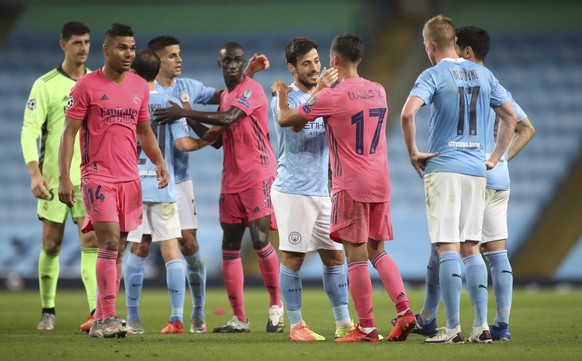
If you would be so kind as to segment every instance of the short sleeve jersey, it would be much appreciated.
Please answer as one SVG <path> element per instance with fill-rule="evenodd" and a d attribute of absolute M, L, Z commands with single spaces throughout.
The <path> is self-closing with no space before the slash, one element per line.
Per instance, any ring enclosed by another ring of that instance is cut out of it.
<path fill-rule="evenodd" d="M 429 131 L 429 152 L 439 152 L 439 155 L 428 160 L 424 172 L 448 172 L 464 174 L 474 176 L 486 177 L 485 156 L 485 147 L 487 135 L 494 126 L 490 118 L 490 109 L 500 106 L 509 100 L 506 91 L 490 71 L 483 66 L 463 59 L 451 59 L 447 58 L 420 74 L 409 95 L 418 97 L 431 107 Z"/>
<path fill-rule="evenodd" d="M 138 122 L 151 120 L 148 108 L 149 96 L 149 90 L 146 82 L 140 77 L 126 71 L 124 80 L 119 84 L 111 82 L 100 69 L 81 78 L 72 90 L 69 98 L 65 115 L 74 119 L 82 121 L 80 132 L 80 142 L 82 159 L 81 168 L 81 177 L 94 179 L 112 183 L 125 182 L 138 179 L 136 136 L 136 127 Z"/>
<path fill-rule="evenodd" d="M 510 178 L 508 166 L 508 153 L 507 150 L 493 169 L 487 171 L 487 188 L 498 190 L 510 190 Z M 494 120 L 494 129 L 492 129 L 488 132 L 486 144 L 486 158 L 488 159 L 492 153 L 494 148 L 497 135 L 497 132 L 500 119 L 496 115 L 492 109 L 489 114 Z M 507 92 L 512 104 L 518 118 L 518 122 L 520 122 L 527 118 L 527 114 L 522 109 L 515 101 L 509 92 Z"/>
<path fill-rule="evenodd" d="M 388 111 L 385 90 L 380 84 L 361 78 L 351 78 L 343 81 L 333 88 L 326 88 L 309 100 L 307 104 L 298 107 L 299 114 L 308 121 L 314 121 L 319 117 L 323 117 L 326 129 L 331 162 L 332 180 L 332 194 L 346 190 L 353 200 L 366 203 L 377 203 L 390 201 L 390 185 L 387 159 L 386 128 L 386 119 Z"/>
<path fill-rule="evenodd" d="M 188 126 L 184 118 L 182 118 L 176 121 L 161 125 L 157 122 L 151 120 L 152 129 L 158 141 L 159 146 L 165 161 L 170 178 L 167 187 L 158 190 L 158 183 L 156 171 L 157 166 L 149 159 L 141 147 L 138 144 L 138 167 L 142 188 L 142 196 L 143 202 L 170 203 L 175 203 L 176 199 L 175 178 L 173 152 L 174 145 L 174 140 L 189 136 Z M 171 104 L 167 101 L 170 100 L 179 104 L 178 100 L 159 93 L 156 90 L 150 93 L 149 109 L 151 115 L 155 109 L 170 107 Z"/>
<path fill-rule="evenodd" d="M 261 85 L 249 77 L 245 77 L 243 81 L 231 91 L 225 89 L 221 95 L 219 111 L 225 112 L 232 106 L 238 108 L 244 112 L 244 116 L 232 125 L 226 127 L 222 135 L 224 155 L 221 192 L 229 194 L 240 192 L 263 180 L 276 176 L 276 159 L 269 139 L 268 126 L 268 102 L 264 91 Z"/>
<path fill-rule="evenodd" d="M 277 175 L 272 187 L 278 191 L 284 193 L 314 196 L 329 196 L 328 183 L 329 154 L 325 132 L 325 125 L 321 117 L 312 122 L 307 123 L 302 131 L 296 132 L 288 127 L 281 127 L 278 122 L 276 110 L 279 98 L 275 96 L 272 100 L 271 107 L 273 115 L 275 133 L 278 139 L 277 166 Z M 290 107 L 294 108 L 306 102 L 310 95 L 300 90 L 295 86 L 291 85 L 293 90 L 288 93 L 287 101 Z"/>
<path fill-rule="evenodd" d="M 77 81 L 68 76 L 60 66 L 37 79 L 33 85 L 25 107 L 23 124 L 21 134 L 21 144 L 25 163 L 27 164 L 32 161 L 37 161 L 44 178 L 48 181 L 50 190 L 58 188 L 58 155 L 64 123 L 64 112 L 71 89 Z M 80 166 L 81 158 L 79 150 L 79 136 L 75 140 L 75 144 L 71 166 L 71 181 L 74 186 L 80 186 Z M 40 144 L 37 143 L 40 137 Z"/>
<path fill-rule="evenodd" d="M 164 94 L 188 103 L 192 106 L 195 104 L 206 104 L 212 97 L 217 89 L 205 86 L 204 84 L 196 80 L 187 78 L 176 78 L 174 86 L 170 87 L 164 87 L 156 82 L 156 89 L 159 93 Z M 182 152 L 173 147 L 174 159 L 175 182 L 178 184 L 191 179 L 189 172 L 189 152 Z"/>

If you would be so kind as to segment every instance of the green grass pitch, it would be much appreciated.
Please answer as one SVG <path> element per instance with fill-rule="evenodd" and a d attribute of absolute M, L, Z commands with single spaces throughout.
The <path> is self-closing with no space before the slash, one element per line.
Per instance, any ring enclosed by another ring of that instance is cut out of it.
<path fill-rule="evenodd" d="M 511 320 L 512 341 L 485 345 L 475 344 L 453 345 L 425 345 L 421 336 L 412 334 L 406 342 L 398 343 L 381 342 L 374 344 L 337 344 L 333 342 L 334 320 L 323 289 L 313 288 L 304 290 L 303 317 L 313 329 L 326 337 L 327 341 L 315 343 L 295 343 L 288 340 L 288 323 L 283 334 L 269 334 L 265 332 L 268 298 L 265 289 L 250 289 L 245 291 L 247 311 L 251 326 L 251 333 L 239 334 L 163 335 L 159 333 L 169 317 L 169 300 L 164 290 L 145 288 L 140 307 L 142 320 L 146 333 L 142 335 L 131 335 L 124 339 L 95 339 L 79 332 L 78 325 L 84 320 L 87 310 L 85 295 L 82 290 L 66 290 L 57 292 L 57 317 L 55 331 L 36 331 L 36 325 L 40 316 L 40 301 L 37 292 L 29 291 L 18 293 L 0 292 L 0 360 L 109 360 L 227 360 L 231 361 L 262 360 L 282 361 L 287 360 L 352 360 L 462 360 L 466 361 L 483 360 L 582 360 L 582 289 L 558 292 L 548 289 L 532 290 L 516 289 Z M 209 329 L 224 324 L 231 316 L 224 289 L 210 289 L 207 294 L 206 315 Z M 379 332 L 386 335 L 391 328 L 389 322 L 395 311 L 383 289 L 374 289 L 375 318 Z M 462 296 L 461 322 L 466 339 L 471 331 L 473 313 L 468 296 L 465 291 Z M 424 289 L 411 288 L 408 293 L 413 310 L 421 310 L 424 294 Z M 124 295 L 122 291 L 116 306 L 121 317 L 125 318 Z M 189 292 L 186 297 L 185 315 L 188 321 L 191 309 Z M 494 317 L 493 298 L 490 294 L 489 319 Z M 444 311 L 442 305 L 437 318 L 444 327 Z M 219 316 L 213 311 L 222 309 L 227 312 Z M 350 305 L 352 317 L 357 316 Z M 184 326 L 189 329 L 189 320 Z"/>

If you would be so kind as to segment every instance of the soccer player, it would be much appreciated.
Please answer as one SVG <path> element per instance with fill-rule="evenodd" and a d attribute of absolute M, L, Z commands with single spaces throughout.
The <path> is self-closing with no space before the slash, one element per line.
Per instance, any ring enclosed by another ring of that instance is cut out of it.
<path fill-rule="evenodd" d="M 186 262 L 188 282 L 192 297 L 191 333 L 207 333 L 204 313 L 206 278 L 206 271 L 203 261 L 200 256 L 197 235 L 198 226 L 195 196 L 192 180 L 189 173 L 189 153 L 180 151 L 175 145 L 172 150 L 173 154 L 177 201 L 182 236 L 179 240 L 182 253 Z M 180 77 L 182 68 L 182 59 L 179 40 L 175 36 L 163 35 L 149 40 L 148 47 L 156 52 L 161 61 L 160 70 L 156 78 L 156 90 L 160 93 L 179 99 L 183 107 L 190 109 L 196 104 L 218 104 L 222 90 L 206 86 L 197 80 Z M 255 72 L 268 68 L 268 58 L 255 55 L 250 60 L 246 72 L 251 78 Z M 200 136 L 204 136 L 206 128 L 197 124 L 194 129 Z M 212 145 L 218 149 L 220 141 Z"/>
<path fill-rule="evenodd" d="M 513 277 L 511 265 L 507 256 L 506 241 L 508 235 L 507 224 L 507 212 L 510 189 L 510 180 L 507 162 L 520 152 L 535 134 L 535 130 L 527 115 L 508 93 L 515 111 L 518 117 L 518 121 L 510 145 L 495 167 L 487 172 L 487 179 L 481 248 L 484 256 L 489 261 L 494 293 L 496 299 L 497 311 L 494 323 L 490 327 L 490 332 L 493 340 L 509 340 L 511 336 L 509 328 L 509 317 L 511 306 Z M 456 29 L 457 54 L 467 60 L 483 65 L 489 50 L 490 39 L 488 33 L 483 29 L 471 26 Z M 423 309 L 417 317 L 420 327 L 415 332 L 426 334 L 426 331 L 436 332 L 436 315 L 440 298 L 440 289 L 438 285 L 438 254 L 435 261 L 431 256 L 432 263 L 429 267 L 431 275 L 430 279 L 434 280 L 431 292 L 427 292 Z M 494 128 L 488 131 L 486 143 L 486 155 L 490 154 L 493 150 L 499 119 L 495 117 L 495 113 L 490 110 L 490 117 L 494 117 Z"/>
<path fill-rule="evenodd" d="M 81 250 L 81 275 L 86 292 L 90 313 L 94 313 L 96 302 L 96 293 L 95 264 L 97 256 L 97 242 L 94 232 L 82 233 L 81 226 L 84 222 L 85 212 L 82 202 L 80 190 L 80 151 L 76 137 L 72 161 L 73 168 L 72 179 L 77 201 L 70 209 L 53 197 L 58 184 L 58 149 L 64 123 L 64 109 L 69 93 L 75 82 L 89 71 L 85 66 L 90 48 L 90 29 L 80 22 L 70 22 L 63 25 L 59 43 L 64 53 L 64 60 L 61 65 L 37 79 L 32 88 L 26 105 L 21 135 L 21 143 L 25 162 L 28 166 L 31 182 L 31 191 L 38 200 L 37 214 L 42 223 L 42 245 L 38 265 L 39 285 L 42 309 L 42 316 L 37 328 L 41 330 L 53 330 L 55 322 L 55 300 L 59 271 L 59 255 L 63 239 L 66 217 L 69 212 L 73 220 L 78 225 Z M 89 317 L 81 326 L 81 330 L 88 332 L 93 318 Z M 39 155 L 37 142 L 41 138 Z"/>
<path fill-rule="evenodd" d="M 184 261 L 182 262 L 178 240 L 181 236 L 174 179 L 173 159 L 174 155 L 173 148 L 174 141 L 180 151 L 197 150 L 211 143 L 190 138 L 187 125 L 184 119 L 164 125 L 157 124 L 152 120 L 151 126 L 157 136 L 158 142 L 167 165 L 170 179 L 167 188 L 158 189 L 155 168 L 157 167 L 138 149 L 138 167 L 140 175 L 144 213 L 143 223 L 137 229 L 130 232 L 127 240 L 131 242 L 129 255 L 124 267 L 127 309 L 128 310 L 127 325 L 129 332 L 138 334 L 144 332 L 138 309 L 143 282 L 145 263 L 152 242 L 158 242 L 166 268 L 166 278 L 172 313 L 169 321 L 161 332 L 165 334 L 183 334 L 183 317 L 185 282 L 186 278 Z M 172 98 L 156 91 L 154 82 L 160 68 L 160 59 L 153 50 L 147 49 L 138 53 L 131 69 L 148 82 L 150 93 L 149 107 L 151 113 L 154 109 L 168 106 L 167 100 Z M 206 132 L 209 137 L 212 132 Z"/>
<path fill-rule="evenodd" d="M 269 305 L 269 317 L 266 328 L 267 332 L 282 332 L 284 313 L 280 297 L 278 275 L 278 256 L 268 239 L 273 211 L 270 196 L 271 185 L 276 173 L 275 157 L 268 136 L 268 102 L 261 85 L 244 74 L 243 69 L 245 58 L 242 45 L 232 42 L 226 42 L 219 50 L 218 65 L 222 70 L 226 88 L 221 95 L 220 106 L 217 112 L 203 112 L 182 108 L 175 104 L 169 108 L 156 110 L 154 114 L 158 120 L 174 120 L 186 116 L 189 124 L 200 122 L 208 124 L 225 126 L 221 136 L 224 153 L 221 194 L 219 201 L 219 216 L 223 234 L 222 246 L 224 282 L 234 316 L 223 326 L 212 329 L 216 333 L 249 332 L 250 328 L 245 312 L 243 287 L 244 277 L 240 253 L 244 231 L 248 225 L 253 246 L 259 258 L 259 264 L 262 276 L 270 296 Z"/>
<path fill-rule="evenodd" d="M 282 255 L 279 278 L 285 307 L 290 324 L 290 340 L 304 342 L 326 340 L 323 336 L 313 332 L 304 321 L 301 313 L 302 299 L 302 282 L 300 272 L 306 253 L 318 251 L 323 264 L 323 278 L 324 288 L 332 307 L 336 323 L 336 337 L 344 337 L 355 328 L 349 314 L 348 303 L 347 277 L 344 269 L 345 257 L 342 245 L 329 239 L 329 230 L 331 207 L 328 186 L 329 151 L 327 146 L 323 119 L 319 118 L 308 124 L 299 133 L 291 129 L 296 123 L 278 121 L 277 114 L 278 97 L 274 97 L 271 104 L 278 143 L 278 172 L 271 190 L 271 195 L 279 232 L 279 247 Z M 285 54 L 288 69 L 293 76 L 292 90 L 288 93 L 286 101 L 294 108 L 306 102 L 311 94 L 316 88 L 321 69 L 321 65 L 316 42 L 305 38 L 294 38 L 286 45 Z M 333 84 L 337 78 L 337 72 L 334 68 L 333 76 L 329 84 Z M 302 120 L 296 122 L 301 125 Z"/>
<path fill-rule="evenodd" d="M 71 91 L 65 114 L 65 123 L 59 153 L 59 200 L 70 207 L 75 203 L 76 197 L 70 177 L 71 162 L 76 134 L 80 130 L 82 156 L 81 171 L 83 198 L 87 215 L 81 231 L 95 230 L 99 248 L 96 266 L 98 297 L 92 335 L 107 337 L 124 337 L 126 332 L 116 314 L 115 303 L 121 276 L 121 262 L 125 247 L 128 232 L 137 228 L 142 220 L 142 200 L 137 161 L 136 135 L 142 149 L 156 166 L 156 174 L 159 189 L 167 186 L 169 177 L 164 160 L 149 122 L 150 116 L 148 108 L 149 90 L 146 82 L 138 76 L 127 71 L 135 58 L 135 42 L 132 27 L 115 23 L 106 33 L 103 45 L 104 67 L 80 79 Z"/>
<path fill-rule="evenodd" d="M 392 331 L 387 337 L 388 341 L 404 341 L 415 325 L 414 315 L 410 308 L 398 267 L 384 249 L 384 241 L 394 239 L 390 217 L 390 187 L 388 171 L 386 140 L 385 136 L 387 108 L 385 90 L 381 85 L 360 77 L 358 72 L 363 50 L 363 43 L 356 35 L 344 34 L 335 37 L 330 48 L 330 66 L 337 69 L 339 84 L 334 88 L 326 88 L 295 109 L 291 109 L 287 103 L 288 88 L 282 81 L 275 84 L 278 98 L 277 115 L 279 122 L 297 122 L 302 126 L 321 117 L 325 119 L 325 126 L 331 158 L 332 182 L 332 203 L 330 236 L 334 241 L 343 243 L 348 263 L 349 290 L 360 322 L 348 336 L 337 338 L 335 342 L 376 342 L 380 339 L 375 326 L 372 305 L 372 284 L 368 268 L 369 259 L 379 274 L 385 289 L 396 307 L 398 318 Z"/>
<path fill-rule="evenodd" d="M 427 21 L 423 29 L 424 47 L 432 66 L 418 77 L 402 111 L 401 119 L 403 136 L 412 165 L 424 180 L 429 236 L 438 251 L 440 265 L 439 280 L 446 311 L 446 327 L 435 336 L 427 339 L 426 343 L 464 343 L 464 337 L 461 331 L 459 313 L 462 283 L 461 268 L 462 253 L 468 290 L 475 309 L 475 317 L 470 342 L 491 342 L 487 319 L 487 270 L 479 251 L 483 219 L 486 177 L 486 170 L 495 167 L 508 145 L 517 119 L 505 90 L 489 70 L 480 65 L 458 58 L 455 48 L 455 28 L 451 20 L 440 15 Z M 416 144 L 415 114 L 425 103 L 431 106 L 429 142 L 429 154 L 419 151 Z M 485 147 L 487 134 L 494 127 L 489 118 L 490 106 L 500 118 L 496 145 L 487 159 Z"/>

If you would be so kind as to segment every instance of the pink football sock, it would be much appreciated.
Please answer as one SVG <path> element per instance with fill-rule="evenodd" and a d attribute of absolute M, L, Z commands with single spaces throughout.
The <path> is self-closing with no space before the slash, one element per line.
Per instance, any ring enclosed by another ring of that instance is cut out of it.
<path fill-rule="evenodd" d="M 101 309 L 101 318 L 104 322 L 108 318 L 116 315 L 115 305 L 117 290 L 116 286 L 117 276 L 117 270 L 116 261 L 118 252 L 105 249 L 99 249 L 96 264 L 96 274 L 98 290 L 98 296 Z"/>
<path fill-rule="evenodd" d="M 276 305 L 278 306 L 282 306 L 279 284 L 279 262 L 277 253 L 269 242 L 263 249 L 255 250 L 257 254 L 261 273 L 266 287 L 270 296 L 270 306 Z"/>
<path fill-rule="evenodd" d="M 397 313 L 404 311 L 410 307 L 405 290 L 401 275 L 397 266 L 390 256 L 387 252 L 383 252 L 373 260 L 372 264 L 378 272 L 384 287 L 395 306 Z"/>
<path fill-rule="evenodd" d="M 368 269 L 368 265 L 367 261 L 356 261 L 348 263 L 348 271 L 349 289 L 358 316 L 360 327 L 365 328 L 375 328 L 372 304 L 372 283 Z"/>
<path fill-rule="evenodd" d="M 223 261 L 222 263 L 224 282 L 229 301 L 234 314 L 240 321 L 245 322 L 247 321 L 244 304 L 244 294 L 243 290 L 244 282 L 244 276 L 241 257 L 240 256 L 240 250 L 222 250 Z"/>
<path fill-rule="evenodd" d="M 93 316 L 94 319 L 97 320 L 103 320 L 102 318 L 102 314 L 101 307 L 98 295 L 97 295 L 95 312 Z"/>

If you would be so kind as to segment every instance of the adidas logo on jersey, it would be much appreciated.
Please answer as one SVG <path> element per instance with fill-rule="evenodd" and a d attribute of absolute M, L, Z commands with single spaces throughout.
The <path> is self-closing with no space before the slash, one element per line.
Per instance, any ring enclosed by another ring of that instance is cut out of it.
<path fill-rule="evenodd" d="M 107 95 L 104 94 L 100 99 L 102 101 L 109 100 L 109 97 L 108 99 Z"/>

